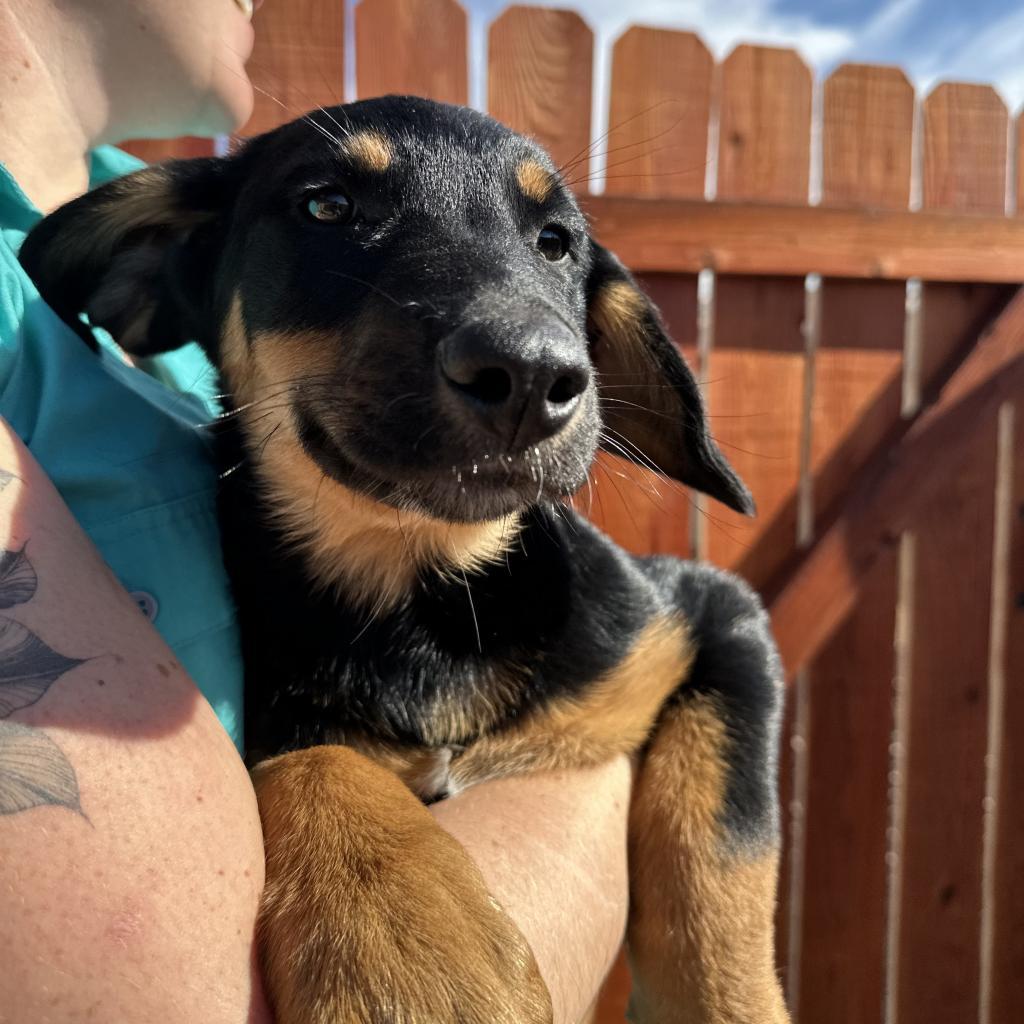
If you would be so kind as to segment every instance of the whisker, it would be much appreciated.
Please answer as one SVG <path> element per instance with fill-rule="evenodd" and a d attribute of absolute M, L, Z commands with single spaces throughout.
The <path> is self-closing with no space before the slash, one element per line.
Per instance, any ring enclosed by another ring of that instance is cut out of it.
<path fill-rule="evenodd" d="M 635 477 L 620 473 L 616 471 L 617 475 L 635 485 L 647 494 L 661 511 L 665 511 L 661 494 L 654 483 L 645 483 Z M 609 438 L 603 437 L 604 442 L 614 448 L 622 458 L 631 463 L 636 463 L 636 459 L 630 455 L 628 451 Z M 669 484 L 677 486 L 675 481 L 668 480 Z M 641 465 L 641 468 L 649 471 L 649 467 Z"/>
<path fill-rule="evenodd" d="M 592 155 L 599 145 L 614 133 L 637 119 L 646 115 L 666 104 L 679 101 L 671 98 L 667 98 L 657 102 L 610 127 L 596 139 L 576 154 L 567 162 L 557 168 L 560 176 L 586 158 Z M 650 139 L 628 144 L 633 145 L 645 144 L 654 139 Z"/>
<path fill-rule="evenodd" d="M 476 638 L 478 653 L 482 654 L 482 644 L 480 630 L 471 590 L 466 573 L 464 568 L 461 571 L 463 581 L 465 585 L 468 600 L 473 620 Z"/>
<path fill-rule="evenodd" d="M 614 478 L 610 469 L 605 463 L 599 460 L 596 464 L 605 474 L 608 481 L 615 490 L 619 498 L 621 506 L 624 508 L 631 521 L 635 532 L 640 533 L 639 527 L 629 502 L 627 502 Z"/>
<path fill-rule="evenodd" d="M 332 269 L 327 271 L 331 275 L 354 281 L 369 288 L 400 309 L 411 308 L 418 308 L 425 304 L 431 308 L 436 316 L 441 317 L 446 315 L 431 303 L 424 303 L 414 300 L 400 301 L 371 282 L 351 274 Z"/>
<path fill-rule="evenodd" d="M 418 392 L 408 392 L 393 399 L 386 404 L 381 412 L 386 413 L 397 403 L 411 399 L 419 398 L 424 401 L 429 401 L 429 397 Z"/>
<path fill-rule="evenodd" d="M 669 153 L 682 147 L 676 145 L 655 148 L 645 153 L 638 153 L 613 163 L 606 165 L 602 171 L 589 171 L 565 182 L 569 186 L 581 181 L 604 177 L 613 180 L 616 176 L 608 175 L 607 171 L 616 170 L 634 163 L 642 157 Z M 660 172 L 637 172 L 627 175 L 621 175 L 617 177 L 638 177 L 642 178 L 684 174 L 692 174 L 698 171 L 705 170 L 709 161 L 705 160 L 698 163 L 691 163 L 684 167 L 678 168 L 672 171 Z"/>

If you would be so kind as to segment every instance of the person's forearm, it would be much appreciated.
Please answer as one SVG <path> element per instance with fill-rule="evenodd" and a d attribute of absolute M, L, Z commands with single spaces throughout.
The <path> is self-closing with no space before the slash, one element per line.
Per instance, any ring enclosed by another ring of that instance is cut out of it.
<path fill-rule="evenodd" d="M 430 808 L 441 825 L 461 842 L 479 866 L 489 887 L 529 941 L 552 996 L 555 1024 L 577 1024 L 590 1007 L 622 941 L 627 909 L 626 823 L 631 781 L 630 763 L 623 757 L 596 769 L 543 774 L 487 782 Z"/>
<path fill-rule="evenodd" d="M 196 686 L 112 575 L 40 469 L 6 424 L 0 419 L 0 548 L 8 552 L 0 580 L 0 647 L 4 661 L 0 690 L 0 1019 L 9 1024 L 95 1019 L 143 1024 L 241 1023 L 269 1021 L 252 957 L 254 921 L 264 873 L 262 839 L 254 794 L 241 760 Z"/>

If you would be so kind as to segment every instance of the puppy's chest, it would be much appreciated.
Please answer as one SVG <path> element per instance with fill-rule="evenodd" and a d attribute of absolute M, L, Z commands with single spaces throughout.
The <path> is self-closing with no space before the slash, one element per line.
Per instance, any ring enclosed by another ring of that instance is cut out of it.
<path fill-rule="evenodd" d="M 574 527 L 570 543 L 557 543 L 559 523 L 547 521 L 541 529 L 525 531 L 519 555 L 469 584 L 432 581 L 404 606 L 367 621 L 365 612 L 325 598 L 311 600 L 299 577 L 287 586 L 239 588 L 247 671 L 247 734 L 253 747 L 265 754 L 324 743 L 371 744 L 406 756 L 419 750 L 413 772 L 433 781 L 442 776 L 446 762 L 482 736 L 505 730 L 556 701 L 581 697 L 619 665 L 649 621 L 656 601 L 652 590 L 621 553 L 583 526 Z"/>
<path fill-rule="evenodd" d="M 434 637 L 406 628 L 368 633 L 344 655 L 321 656 L 310 671 L 291 671 L 288 684 L 278 690 L 275 700 L 284 727 L 298 730 L 287 744 L 336 743 L 359 744 L 360 739 L 402 750 L 460 750 L 482 736 L 499 730 L 555 696 L 586 687 L 590 681 L 581 674 L 564 671 L 559 658 L 544 650 L 506 652 L 504 656 L 454 651 Z"/>

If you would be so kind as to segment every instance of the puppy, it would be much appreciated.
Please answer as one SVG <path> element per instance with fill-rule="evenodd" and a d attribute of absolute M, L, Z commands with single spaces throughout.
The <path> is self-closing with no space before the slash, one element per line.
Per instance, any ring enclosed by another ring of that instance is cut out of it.
<path fill-rule="evenodd" d="M 281 1024 L 338 1021 L 438 1024 L 550 1021 L 551 1003 L 525 940 L 489 895 L 475 867 L 422 806 L 487 778 L 603 762 L 622 752 L 641 756 L 630 818 L 632 1017 L 643 1024 L 779 1024 L 787 1019 L 773 964 L 772 926 L 779 830 L 774 788 L 781 673 L 760 602 L 741 581 L 701 564 L 628 556 L 565 503 L 585 482 L 598 446 L 605 445 L 749 514 L 752 500 L 709 436 L 698 388 L 651 304 L 616 258 L 594 241 L 574 197 L 540 147 L 473 110 L 392 96 L 319 111 L 250 142 L 234 156 L 156 166 L 105 186 L 48 216 L 26 240 L 21 259 L 47 301 L 72 325 L 85 312 L 137 357 L 198 340 L 223 375 L 231 410 L 218 437 L 226 475 L 222 496 L 224 546 L 243 631 L 249 744 L 265 830 L 268 878 L 260 925 L 267 980 Z"/>

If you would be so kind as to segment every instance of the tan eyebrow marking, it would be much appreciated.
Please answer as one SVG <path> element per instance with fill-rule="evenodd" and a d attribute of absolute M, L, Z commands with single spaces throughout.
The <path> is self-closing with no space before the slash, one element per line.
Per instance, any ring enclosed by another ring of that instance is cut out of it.
<path fill-rule="evenodd" d="M 386 172 L 392 161 L 393 155 L 389 144 L 383 136 L 374 131 L 363 131 L 349 137 L 344 143 L 343 152 L 366 170 L 378 172 Z"/>
<path fill-rule="evenodd" d="M 523 193 L 529 198 L 539 203 L 544 202 L 551 194 L 554 183 L 552 174 L 535 160 L 529 159 L 519 165 L 516 172 L 517 181 Z"/>

